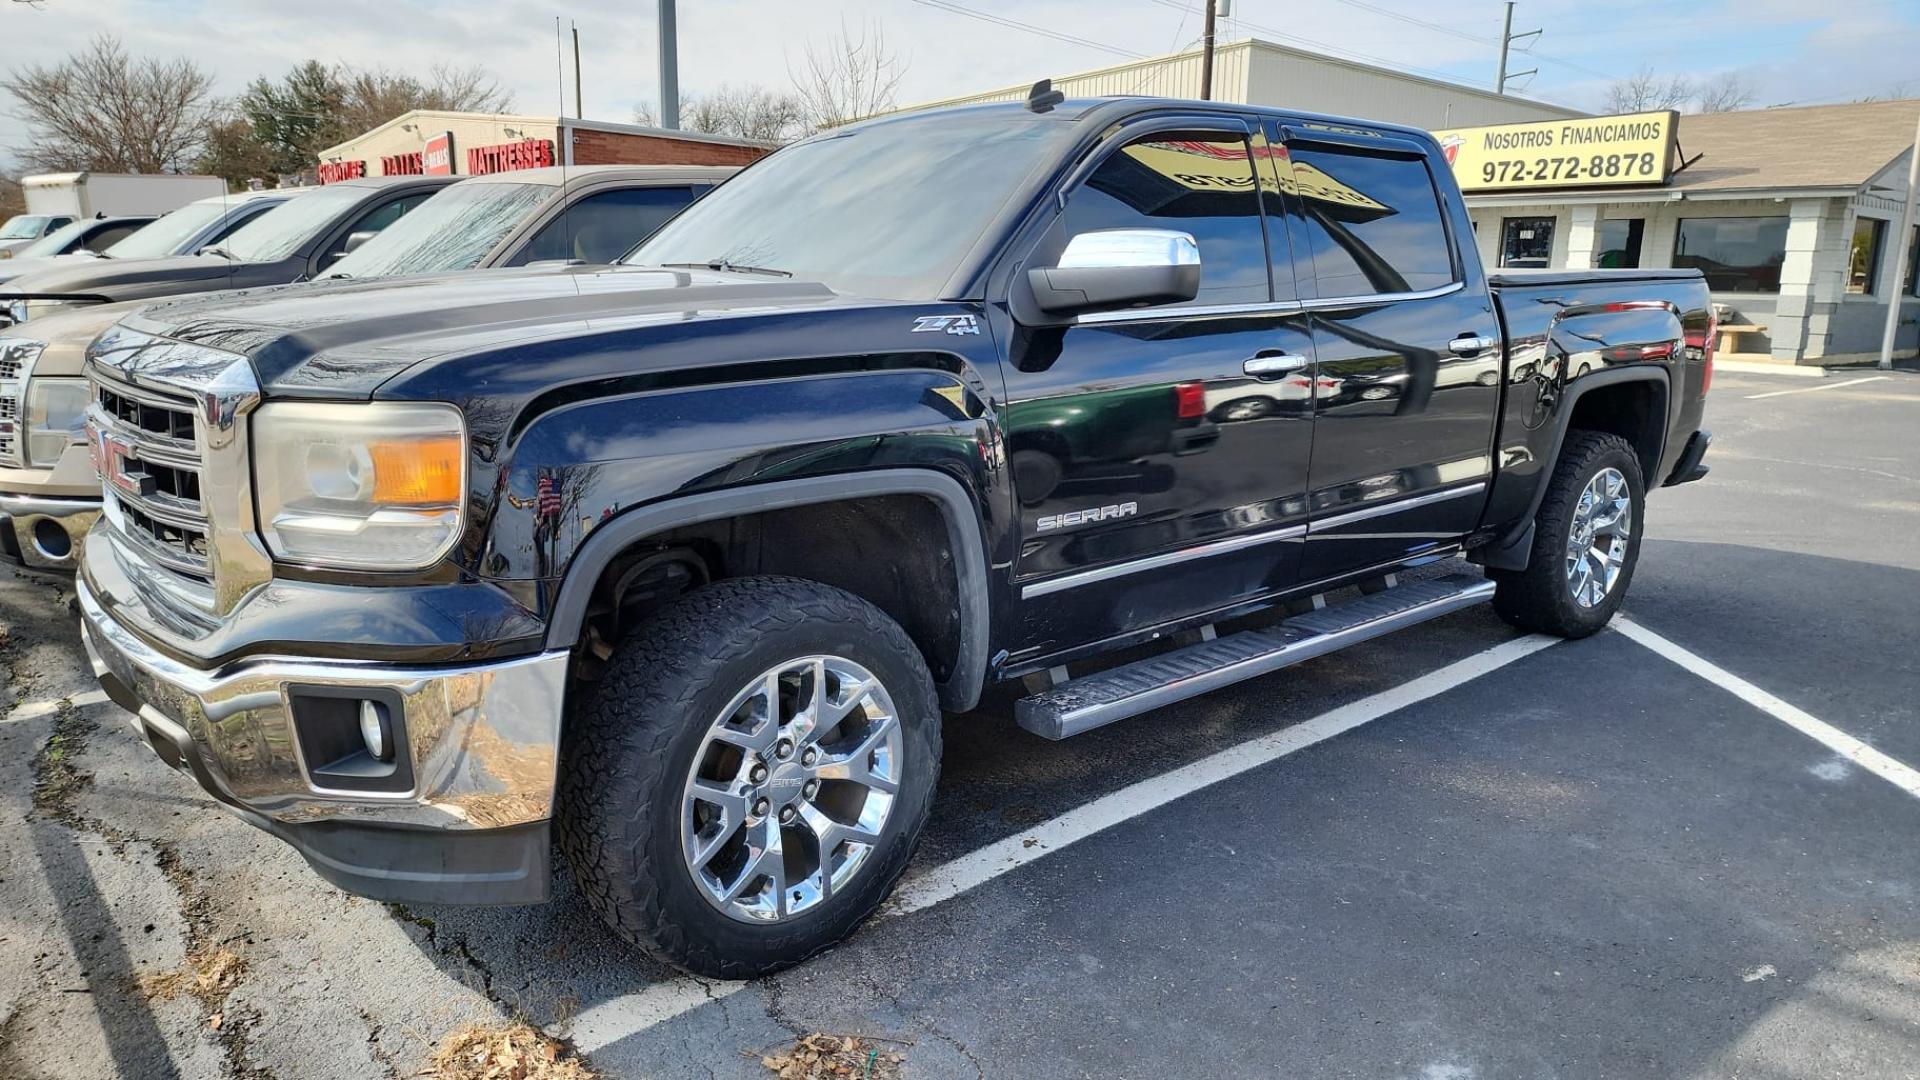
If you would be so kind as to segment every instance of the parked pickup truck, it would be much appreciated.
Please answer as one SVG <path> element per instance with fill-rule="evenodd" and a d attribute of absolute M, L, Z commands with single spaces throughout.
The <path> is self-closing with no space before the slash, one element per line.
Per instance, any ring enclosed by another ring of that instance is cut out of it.
<path fill-rule="evenodd" d="M 941 760 L 941 722 L 1004 683 L 1020 727 L 1055 740 L 1486 600 L 1515 626 L 1573 637 L 1595 632 L 1621 604 L 1640 548 L 1645 490 L 1701 477 L 1712 311 L 1695 271 L 1485 273 L 1438 144 L 1420 130 L 1217 103 L 1133 99 L 1063 102 L 1037 88 L 1029 102 L 918 112 L 834 130 L 773 153 L 683 212 L 615 268 L 553 267 L 310 287 L 248 299 L 185 301 L 127 316 L 91 350 L 91 439 L 106 479 L 105 513 L 86 538 L 77 594 L 96 674 L 160 757 L 348 891 L 406 901 L 524 904 L 548 897 L 549 843 L 557 841 L 590 904 L 628 941 L 695 972 L 737 977 L 794 963 L 844 937 L 888 895 L 926 822 Z M 1327 408 L 1220 411 L 1208 403 L 1303 373 L 1337 395 Z M 1401 571 L 1463 553 L 1487 569 L 1476 572 Z"/>
<path fill-rule="evenodd" d="M 86 238 L 85 250 L 44 256 L 27 254 L 27 248 L 10 257 L 0 257 L 0 286 L 16 278 L 48 270 L 98 265 L 98 259 L 128 260 L 192 254 L 207 246 L 216 245 L 259 213 L 309 189 L 295 188 L 242 192 L 199 200 L 161 216 L 120 239 L 91 235 Z M 14 321 L 9 313 L 0 310 L 0 328 Z M 28 246 L 33 250 L 52 236 Z M 103 228 L 96 219 L 95 229 Z"/>
<path fill-rule="evenodd" d="M 523 264 L 538 259 L 612 262 L 697 197 L 738 170 L 727 166 L 589 166 L 530 170 L 469 178 L 445 188 L 333 265 L 325 277 L 358 279 Z M 43 571 L 70 572 L 77 561 L 79 540 L 99 513 L 102 495 L 83 433 L 87 396 L 81 376 L 86 348 L 100 333 L 143 302 L 129 300 L 118 304 L 82 305 L 0 331 L 0 425 L 15 414 L 18 432 L 0 426 L 0 559 Z"/>

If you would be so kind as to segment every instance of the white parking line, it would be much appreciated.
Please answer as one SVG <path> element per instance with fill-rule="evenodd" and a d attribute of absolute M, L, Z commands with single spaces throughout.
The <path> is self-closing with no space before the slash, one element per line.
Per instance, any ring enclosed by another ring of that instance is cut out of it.
<path fill-rule="evenodd" d="M 64 705 L 79 707 L 105 702 L 109 700 L 104 691 L 95 690 L 81 693 L 57 700 L 33 702 L 20 705 L 9 711 L 5 718 L 5 722 L 13 722 L 33 719 L 55 713 Z"/>
<path fill-rule="evenodd" d="M 1815 366 L 1802 366 L 1778 363 L 1731 361 L 1717 358 L 1714 365 L 1716 374 L 1723 373 L 1773 375 L 1821 379 L 1827 377 L 1826 369 Z"/>
<path fill-rule="evenodd" d="M 875 917 L 876 921 L 925 910 L 1018 868 L 1176 800 L 1453 689 L 1557 643 L 1560 639 L 1536 635 L 1506 642 L 1402 684 L 1111 793 L 1025 831 L 969 853 L 905 882 Z M 750 983 L 679 977 L 594 1005 L 551 1029 L 557 1036 L 570 1037 L 580 1051 L 588 1053 L 746 988 Z"/>
<path fill-rule="evenodd" d="M 1623 616 L 1617 616 L 1611 624 L 1617 631 L 1692 673 L 1717 685 L 1828 748 L 1849 761 L 1893 784 L 1912 796 L 1920 797 L 1920 772 L 1828 724 L 1654 632 Z"/>
<path fill-rule="evenodd" d="M 1876 375 L 1817 386 L 1775 391 L 1744 396 L 1746 400 L 1754 400 L 1784 395 L 1826 391 L 1869 382 L 1885 380 L 1889 377 Z"/>

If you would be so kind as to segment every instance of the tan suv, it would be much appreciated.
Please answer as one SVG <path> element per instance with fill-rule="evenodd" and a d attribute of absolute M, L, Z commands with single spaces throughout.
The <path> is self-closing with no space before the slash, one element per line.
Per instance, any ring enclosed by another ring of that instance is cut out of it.
<path fill-rule="evenodd" d="M 82 374 L 86 348 L 99 334 L 140 303 L 97 305 L 0 331 L 0 556 L 16 564 L 43 570 L 73 571 L 79 541 L 100 512 L 100 483 L 90 459 L 83 423 L 88 391 Z"/>

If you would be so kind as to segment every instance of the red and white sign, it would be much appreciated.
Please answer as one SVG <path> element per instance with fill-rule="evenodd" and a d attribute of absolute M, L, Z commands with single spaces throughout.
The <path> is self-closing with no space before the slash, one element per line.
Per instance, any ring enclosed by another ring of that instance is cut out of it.
<path fill-rule="evenodd" d="M 321 162 L 318 167 L 318 181 L 323 185 L 366 176 L 366 162 L 362 160 Z"/>
<path fill-rule="evenodd" d="M 554 166 L 555 160 L 553 140 L 525 139 L 516 142 L 473 148 L 467 150 L 467 170 L 470 175 L 482 175 L 500 172 Z"/>
<path fill-rule="evenodd" d="M 382 174 L 388 176 L 413 175 L 422 175 L 424 167 L 423 156 L 421 152 L 417 151 L 382 157 Z"/>
<path fill-rule="evenodd" d="M 453 136 L 449 130 L 433 136 L 427 140 L 422 152 L 422 162 L 425 175 L 454 175 Z"/>

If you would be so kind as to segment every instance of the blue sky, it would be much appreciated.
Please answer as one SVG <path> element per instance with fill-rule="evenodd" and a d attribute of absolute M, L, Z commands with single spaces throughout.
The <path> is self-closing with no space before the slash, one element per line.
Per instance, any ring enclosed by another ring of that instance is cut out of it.
<path fill-rule="evenodd" d="M 549 3 L 497 0 L 333 0 L 298 4 L 255 0 L 42 0 L 0 4 L 0 68 L 59 57 L 97 31 L 113 30 L 134 55 L 188 56 L 215 72 L 221 93 L 235 94 L 256 74 L 279 74 L 302 58 L 424 69 L 436 62 L 483 65 L 515 92 L 520 111 L 551 114 L 558 107 L 552 19 L 557 15 L 581 26 L 588 117 L 624 121 L 655 92 L 654 7 L 648 0 L 569 0 Z M 1598 108 L 1608 82 L 1644 64 L 1663 74 L 1739 72 L 1760 88 L 1757 104 L 1837 102 L 1872 94 L 1920 97 L 1920 0 L 1608 0 L 1521 0 L 1515 29 L 1547 28 L 1531 56 L 1516 57 L 1515 68 L 1541 68 L 1521 93 L 1577 107 Z M 841 26 L 879 25 L 907 67 L 902 102 L 929 100 L 1122 61 L 1116 53 L 1161 54 L 1198 38 L 1200 0 L 954 0 L 954 4 L 1086 40 L 1069 43 L 906 0 L 680 0 L 682 91 L 753 82 L 782 87 L 808 42 L 829 39 Z M 1322 43 L 1337 54 L 1432 72 L 1482 86 L 1493 80 L 1502 0 L 1236 0 L 1223 34 Z M 0 149 L 20 144 L 26 136 L 7 99 L 0 99 Z M 1445 28 L 1448 33 L 1374 11 L 1380 8 Z"/>

